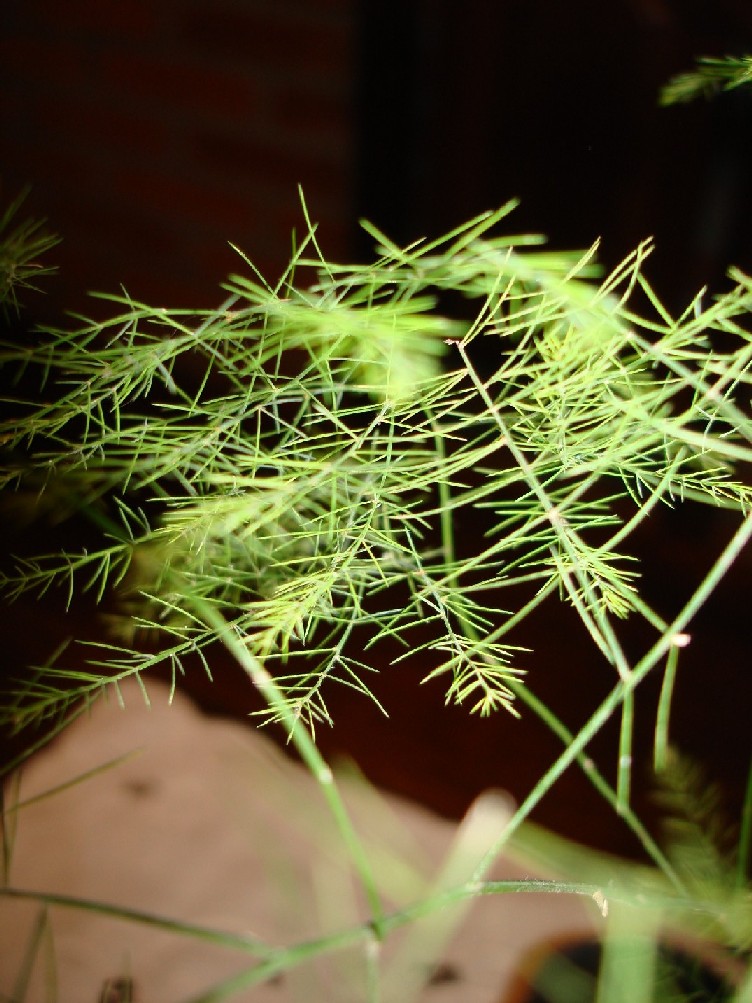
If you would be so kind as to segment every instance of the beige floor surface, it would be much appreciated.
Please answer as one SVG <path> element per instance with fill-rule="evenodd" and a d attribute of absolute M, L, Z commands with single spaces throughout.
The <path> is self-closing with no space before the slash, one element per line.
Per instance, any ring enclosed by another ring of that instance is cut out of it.
<path fill-rule="evenodd" d="M 170 706 L 166 688 L 152 684 L 148 709 L 136 687 L 124 687 L 125 708 L 104 700 L 23 770 L 19 800 L 28 801 L 127 753 L 129 758 L 18 810 L 9 879 L 13 888 L 91 899 L 261 940 L 271 945 L 292 944 L 355 925 L 363 913 L 349 867 L 316 786 L 305 771 L 281 753 L 262 733 L 201 714 L 186 698 L 177 695 Z M 384 1003 L 497 1003 L 507 998 L 519 960 L 541 943 L 591 932 L 599 919 L 594 904 L 584 905 L 568 896 L 529 894 L 487 897 L 473 902 L 439 956 L 430 959 L 425 946 L 438 931 L 429 920 L 421 927 L 424 943 L 392 937 L 379 949 L 364 944 L 288 970 L 272 980 L 241 990 L 226 998 L 253 1003 L 366 1003 L 366 954 L 384 974 Z M 253 954 L 85 910 L 53 905 L 36 954 L 25 1003 L 97 1003 L 105 980 L 124 975 L 133 979 L 138 1003 L 176 1003 L 221 997 L 206 995 L 212 987 L 257 965 Z M 385 901 L 391 909 L 415 900 L 434 878 L 457 834 L 457 826 L 409 803 L 375 792 L 347 773 L 340 781 L 372 860 Z M 0 898 L 0 996 L 12 1000 L 41 910 L 37 901 Z M 463 830 L 470 856 L 502 826 L 509 806 L 497 795 Z M 521 877 L 520 867 L 502 860 L 494 865 L 493 877 Z M 429 962 L 442 962 L 428 981 Z"/>

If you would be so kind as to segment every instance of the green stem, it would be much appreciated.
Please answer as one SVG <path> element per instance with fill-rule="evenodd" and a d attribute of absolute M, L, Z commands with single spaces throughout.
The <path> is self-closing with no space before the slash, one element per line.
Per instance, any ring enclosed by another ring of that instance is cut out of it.
<path fill-rule="evenodd" d="M 640 843 L 647 854 L 678 890 L 684 889 L 682 883 L 674 868 L 643 824 L 629 806 L 629 789 L 624 787 L 624 776 L 630 777 L 622 757 L 630 753 L 631 720 L 629 730 L 623 729 L 619 773 L 621 788 L 616 792 L 600 772 L 591 758 L 582 751 L 576 758 L 577 763 L 585 775 L 598 792 L 623 819 Z M 526 686 L 510 680 L 509 684 L 515 693 L 567 747 L 574 741 L 574 735 L 547 706 Z M 517 622 L 522 620 L 556 588 L 556 581 L 552 580 L 500 628 L 490 634 L 488 640 L 494 640 L 511 629 Z M 454 559 L 452 528 L 452 519 L 444 520 L 444 516 L 448 514 L 449 488 L 443 481 L 439 486 L 442 521 L 441 526 L 445 560 Z M 477 640 L 478 632 L 461 612 L 456 612 L 464 633 L 473 640 Z M 662 481 L 652 501 L 657 501 L 665 488 Z"/>
<path fill-rule="evenodd" d="M 275 953 L 277 949 L 255 938 L 184 922 L 145 911 L 110 905 L 102 902 L 60 894 L 55 894 L 11 887 L 0 887 L 0 898 L 34 901 L 50 906 L 74 909 L 155 928 L 226 948 L 263 958 Z"/>
<path fill-rule="evenodd" d="M 566 564 L 552 546 L 551 555 L 572 601 L 595 642 L 612 663 L 623 680 L 629 677 L 629 669 L 625 655 L 587 575 L 583 570 L 575 541 L 579 540 L 577 533 L 568 523 L 560 509 L 551 498 L 522 451 L 514 440 L 496 404 L 491 398 L 486 387 L 475 370 L 462 344 L 457 345 L 469 375 L 483 400 L 516 464 L 524 476 L 531 491 L 539 501 L 546 517 L 555 531 L 561 548 L 567 559 Z M 570 569 L 574 574 L 580 587 L 584 601 L 580 597 L 571 582 Z"/>
<path fill-rule="evenodd" d="M 732 564 L 752 536 L 752 512 L 742 523 L 704 579 L 662 636 L 645 654 L 626 677 L 621 679 L 520 805 L 505 829 L 478 866 L 476 873 L 480 878 L 500 852 L 503 846 L 569 766 L 581 755 L 586 747 L 623 702 L 626 696 L 638 686 L 656 664 L 681 637 L 684 644 L 684 629 L 717 586 Z"/>
<path fill-rule="evenodd" d="M 684 892 L 684 886 L 673 866 L 633 810 L 628 805 L 619 813 L 654 863 L 679 892 Z M 548 707 L 525 685 L 512 681 L 511 686 L 515 692 L 561 741 L 567 747 L 574 741 L 574 735 Z M 615 791 L 602 774 L 590 756 L 581 751 L 576 758 L 576 763 L 593 786 L 615 811 L 617 808 L 617 797 Z"/>
<path fill-rule="evenodd" d="M 451 509 L 451 495 L 450 486 L 447 480 L 440 478 L 438 483 L 440 522 L 443 557 L 444 563 L 447 568 L 453 568 L 455 559 L 454 530 L 454 521 Z M 438 467 L 444 466 L 446 459 L 446 451 L 444 439 L 440 434 L 435 418 L 431 415 L 431 423 L 434 433 L 434 439 L 438 460 Z M 453 573 L 447 578 L 447 582 L 453 584 L 457 576 Z"/>
<path fill-rule="evenodd" d="M 373 929 L 370 924 L 363 924 L 319 938 L 279 949 L 270 957 L 216 985 L 190 1000 L 189 1003 L 215 1003 L 267 981 L 282 972 L 302 964 L 306 961 L 362 944 L 368 952 L 373 941 Z M 412 905 L 384 917 L 384 934 L 391 934 L 401 928 L 463 902 L 485 895 L 552 892 L 593 898 L 603 892 L 597 884 L 540 880 L 504 880 L 506 881 L 470 882 L 434 894 Z"/>
<path fill-rule="evenodd" d="M 675 644 L 669 649 L 661 688 L 656 716 L 654 739 L 653 768 L 656 774 L 666 767 L 669 743 L 668 738 L 670 714 L 678 662 L 679 646 Z"/>
<path fill-rule="evenodd" d="M 634 695 L 632 691 L 625 694 L 622 706 L 617 774 L 616 797 L 616 812 L 621 815 L 628 808 L 630 800 L 632 764 L 632 744 L 634 725 Z"/>
<path fill-rule="evenodd" d="M 273 947 L 255 939 L 182 922 L 152 914 L 73 897 L 15 888 L 0 888 L 0 898 L 40 902 L 49 906 L 77 909 L 181 934 L 200 941 L 258 956 L 260 960 L 250 968 L 236 974 L 193 999 L 190 1003 L 213 1003 L 271 978 L 275 975 L 312 959 L 364 943 L 367 951 L 376 948 L 373 924 L 366 922 L 316 938 L 285 947 Z M 484 896 L 551 893 L 573 895 L 602 902 L 605 898 L 629 904 L 645 904 L 640 888 L 631 889 L 625 884 L 616 883 L 605 891 L 601 883 L 565 881 L 546 879 L 508 879 L 484 881 L 473 880 L 434 893 L 410 905 L 382 917 L 382 937 L 424 918 L 462 902 Z M 658 889 L 651 889 L 648 907 L 662 909 L 679 916 L 686 907 L 694 914 L 706 909 L 711 915 L 718 909 L 717 902 L 678 898 Z"/>
<path fill-rule="evenodd" d="M 320 753 L 310 733 L 285 700 L 273 678 L 250 651 L 233 626 L 212 603 L 193 596 L 192 603 L 194 611 L 215 633 L 217 637 L 242 667 L 285 729 L 303 761 L 319 785 L 364 888 L 376 934 L 380 939 L 383 911 L 370 863 L 340 793 L 331 769 Z"/>
<path fill-rule="evenodd" d="M 645 907 L 644 895 L 616 885 L 605 890 L 600 883 L 534 879 L 472 881 L 438 892 L 384 917 L 383 931 L 387 935 L 436 913 L 481 896 L 494 896 L 520 894 L 563 894 L 593 900 L 603 912 L 606 903 L 616 902 Z M 373 929 L 370 924 L 362 924 L 323 937 L 278 949 L 274 954 L 191 999 L 188 1003 L 215 1003 L 269 980 L 280 973 L 313 959 L 361 944 L 366 944 L 366 952 L 373 941 Z M 715 907 L 713 902 L 687 901 L 656 890 L 651 890 L 647 909 L 663 909 L 678 917 L 687 906 L 695 913 L 705 909 L 712 915 Z"/>

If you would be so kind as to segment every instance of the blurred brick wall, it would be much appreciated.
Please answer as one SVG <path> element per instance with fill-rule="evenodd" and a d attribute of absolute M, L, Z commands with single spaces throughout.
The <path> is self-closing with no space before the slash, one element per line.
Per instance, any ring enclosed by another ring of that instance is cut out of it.
<path fill-rule="evenodd" d="M 62 270 L 48 294 L 48 309 L 81 306 L 85 289 L 116 291 L 121 282 L 134 297 L 176 305 L 210 305 L 217 301 L 217 286 L 228 271 L 245 267 L 227 245 L 238 244 L 271 280 L 276 278 L 288 259 L 291 229 L 303 223 L 296 186 L 301 183 L 327 253 L 338 258 L 348 253 L 352 221 L 354 26 L 353 0 L 104 0 L 3 0 L 0 11 L 0 196 L 5 203 L 24 185 L 31 184 L 30 212 L 46 216 L 65 241 L 54 254 Z"/>

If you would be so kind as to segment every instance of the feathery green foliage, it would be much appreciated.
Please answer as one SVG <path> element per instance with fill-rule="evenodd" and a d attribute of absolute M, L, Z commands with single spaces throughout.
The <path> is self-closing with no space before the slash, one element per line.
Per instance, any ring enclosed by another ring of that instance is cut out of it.
<path fill-rule="evenodd" d="M 689 102 L 699 97 L 710 97 L 722 90 L 729 90 L 752 82 L 752 56 L 746 55 L 739 57 L 726 56 L 722 58 L 712 57 L 701 57 L 697 59 L 695 70 L 674 76 L 662 89 L 660 95 L 660 104 L 667 105 Z"/>
<path fill-rule="evenodd" d="M 640 597 L 638 568 L 629 550 L 630 536 L 656 503 L 694 499 L 747 511 L 751 488 L 734 474 L 734 464 L 752 458 L 752 426 L 745 411 L 752 347 L 744 323 L 752 301 L 752 280 L 738 273 L 733 290 L 705 304 L 700 294 L 677 319 L 668 314 L 642 273 L 651 246 L 643 244 L 612 274 L 596 282 L 595 248 L 581 255 L 541 250 L 539 238 L 494 236 L 511 203 L 437 240 L 399 249 L 371 227 L 380 255 L 372 265 L 341 266 L 325 261 L 312 226 L 286 273 L 274 287 L 254 273 L 231 277 L 221 306 L 205 312 L 162 309 L 112 296 L 113 318 L 48 332 L 41 346 L 6 345 L 2 363 L 22 370 L 31 394 L 8 401 L 13 415 L 4 423 L 2 484 L 57 513 L 82 512 L 103 530 L 101 545 L 23 558 L 0 582 L 8 596 L 60 587 L 69 593 L 119 591 L 122 604 L 115 635 L 71 688 L 54 684 L 59 668 L 28 685 L 10 712 L 17 723 L 58 712 L 79 696 L 91 697 L 113 682 L 166 662 L 177 677 L 187 656 L 203 654 L 216 635 L 200 611 L 207 602 L 227 620 L 250 653 L 272 673 L 293 719 L 328 721 L 327 686 L 335 681 L 367 695 L 371 648 L 389 638 L 446 680 L 447 697 L 485 715 L 500 707 L 513 711 L 522 676 L 520 620 L 554 592 L 571 605 L 620 679 L 630 674 L 614 625 L 629 613 L 643 616 L 660 632 L 667 625 Z M 440 311 L 441 298 L 450 292 L 466 300 L 469 320 L 454 320 Z M 483 521 L 486 536 L 466 531 Z"/>
<path fill-rule="evenodd" d="M 43 221 L 28 219 L 16 223 L 17 215 L 28 194 L 25 190 L 0 214 L 0 304 L 4 313 L 17 312 L 19 308 L 18 291 L 22 289 L 37 289 L 36 283 L 39 278 L 55 271 L 54 267 L 38 260 L 58 243 L 58 238 L 45 230 Z"/>
<path fill-rule="evenodd" d="M 539 236 L 498 236 L 512 203 L 439 238 L 400 249 L 369 225 L 379 255 L 371 265 L 334 265 L 321 253 L 312 224 L 281 280 L 272 286 L 252 269 L 228 279 L 221 306 L 207 311 L 154 308 L 123 295 L 103 297 L 114 314 L 104 321 L 78 317 L 76 328 L 49 330 L 32 344 L 5 344 L 0 359 L 16 376 L 15 391 L 5 400 L 0 481 L 8 502 L 57 521 L 83 515 L 86 541 L 47 553 L 20 556 L 0 574 L 0 589 L 10 598 L 62 588 L 70 604 L 84 591 L 106 606 L 111 639 L 94 642 L 84 670 L 49 665 L 23 680 L 0 713 L 0 722 L 15 727 L 51 718 L 58 722 L 130 676 L 148 693 L 148 671 L 166 665 L 176 682 L 194 657 L 211 673 L 211 644 L 221 642 L 247 672 L 268 704 L 265 718 L 282 722 L 321 788 L 369 902 L 370 921 L 330 938 L 280 949 L 211 996 L 220 999 L 314 955 L 387 936 L 391 930 L 476 895 L 541 890 L 546 882 L 487 882 L 489 865 L 568 766 L 576 762 L 634 832 L 663 876 L 644 885 L 668 909 L 718 913 L 717 899 L 697 904 L 682 860 L 663 852 L 630 808 L 630 769 L 635 690 L 665 662 L 665 684 L 656 721 L 656 760 L 671 786 L 668 717 L 672 682 L 691 619 L 752 535 L 749 485 L 741 473 L 752 456 L 752 421 L 749 417 L 752 279 L 735 271 L 731 290 L 711 300 L 700 292 L 679 316 L 670 315 L 644 275 L 647 241 L 608 276 L 599 271 L 595 252 L 549 252 Z M 564 749 L 474 866 L 470 880 L 390 915 L 381 906 L 378 882 L 312 734 L 317 723 L 331 721 L 326 694 L 337 683 L 376 700 L 369 682 L 386 656 L 396 662 L 417 658 L 427 678 L 443 680 L 447 698 L 482 714 L 531 708 L 561 740 Z M 742 521 L 735 535 L 679 610 L 661 614 L 643 596 L 633 537 L 658 504 L 679 505 L 689 500 L 735 510 Z M 580 618 L 613 676 L 613 688 L 576 734 L 539 700 L 525 674 L 526 620 L 542 603 L 558 599 Z M 609 783 L 586 753 L 589 742 L 614 715 L 621 718 L 616 784 Z M 642 618 L 652 634 L 646 650 L 630 659 L 621 638 L 622 620 Z M 606 901 L 599 883 L 552 882 L 550 887 Z M 608 894 L 631 908 L 637 900 L 627 885 Z M 743 910 L 749 902 L 738 881 L 728 902 Z"/>

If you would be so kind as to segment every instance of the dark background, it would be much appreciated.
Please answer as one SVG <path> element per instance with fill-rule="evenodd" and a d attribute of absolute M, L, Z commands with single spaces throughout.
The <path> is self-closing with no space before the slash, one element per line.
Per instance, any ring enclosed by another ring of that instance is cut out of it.
<path fill-rule="evenodd" d="M 355 222 L 367 216 L 400 242 L 437 234 L 483 210 L 520 197 L 510 228 L 547 233 L 554 247 L 587 247 L 599 236 L 605 265 L 614 265 L 642 239 L 654 234 L 658 246 L 647 272 L 669 306 L 679 310 L 702 284 L 720 290 L 730 262 L 752 271 L 750 191 L 752 103 L 747 89 L 679 108 L 659 109 L 657 92 L 672 74 L 690 69 L 695 56 L 752 52 L 752 6 L 745 0 L 509 0 L 491 3 L 264 0 L 4 0 L 0 13 L 0 194 L 6 203 L 30 183 L 29 212 L 47 218 L 64 242 L 52 253 L 61 270 L 27 306 L 26 322 L 60 320 L 63 309 L 101 311 L 85 292 L 126 287 L 132 296 L 159 304 L 213 306 L 224 274 L 243 268 L 227 241 L 241 246 L 269 278 L 277 278 L 288 258 L 291 230 L 302 224 L 296 185 L 302 185 L 325 252 L 332 258 L 367 257 L 371 250 Z M 556 755 L 557 743 L 528 713 L 520 723 L 503 715 L 482 722 L 444 704 L 439 684 L 418 688 L 421 672 L 385 668 L 377 689 L 392 718 L 386 722 L 366 701 L 332 693 L 335 729 L 319 733 L 326 752 L 350 752 L 372 778 L 451 815 L 460 814 L 477 791 L 494 784 L 522 797 Z M 750 754 L 747 622 L 748 566 L 743 562 L 693 626 L 693 640 L 680 669 L 674 736 L 722 782 L 733 806 L 740 802 Z M 530 683 L 576 729 L 612 684 L 572 617 L 549 609 L 530 626 Z M 674 611 L 734 528 L 720 512 L 688 510 L 658 514 L 639 544 L 651 559 L 644 584 L 664 613 Z M 570 770 L 534 817 L 580 839 L 625 853 L 636 848 L 578 774 Z M 92 621 L 89 609 L 69 618 L 53 598 L 14 606 L 3 631 L 8 676 L 45 657 L 61 637 Z M 246 715 L 249 684 L 229 664 L 210 687 L 199 671 L 185 685 L 212 712 Z M 616 756 L 613 731 L 601 735 L 592 751 L 610 777 Z M 648 749 L 652 717 L 649 708 L 638 720 L 639 749 Z"/>

